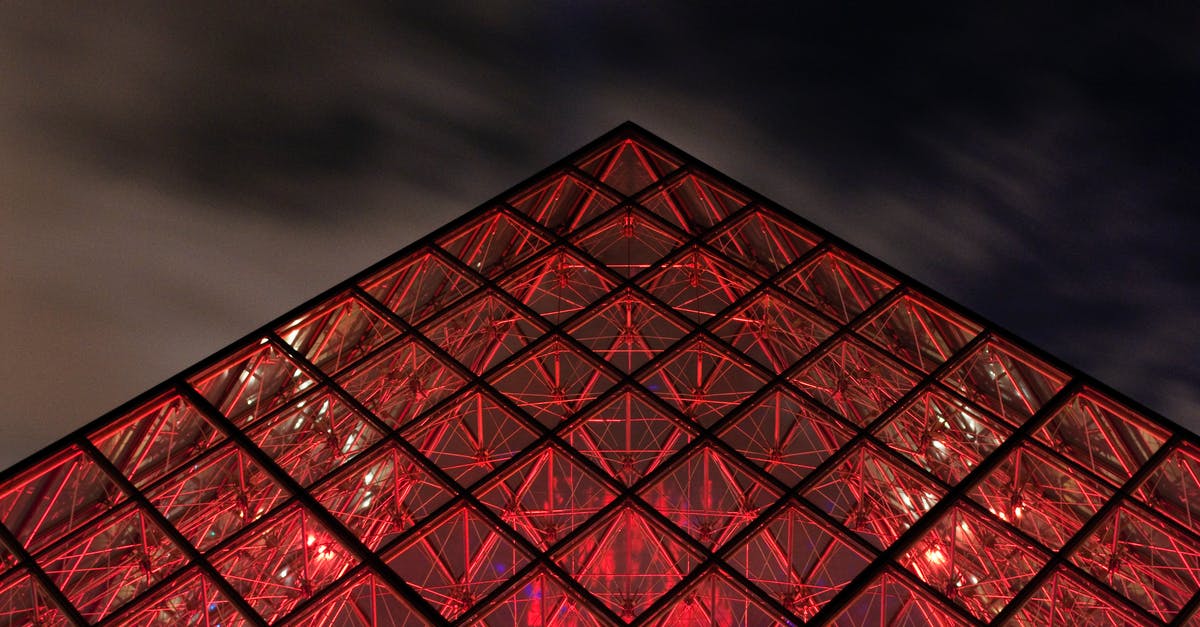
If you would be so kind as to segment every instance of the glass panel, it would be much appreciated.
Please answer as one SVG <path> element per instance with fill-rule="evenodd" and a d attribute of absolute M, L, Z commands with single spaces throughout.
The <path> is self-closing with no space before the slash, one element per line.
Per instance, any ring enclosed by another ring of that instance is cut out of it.
<path fill-rule="evenodd" d="M 475 391 L 406 430 L 403 437 L 461 485 L 468 487 L 534 441 L 536 433 L 486 393 Z"/>
<path fill-rule="evenodd" d="M 98 621 L 133 599 L 186 563 L 186 556 L 151 519 L 139 510 L 131 506 L 65 542 L 40 560 L 46 573 L 63 592 L 84 618 L 93 622 Z"/>
<path fill-rule="evenodd" d="M 338 377 L 338 383 L 376 416 L 395 428 L 407 423 L 422 412 L 461 388 L 465 381 L 422 346 L 412 341 L 405 341 L 370 360 L 346 371 Z"/>
<path fill-rule="evenodd" d="M 167 589 L 153 595 L 149 599 L 126 611 L 117 619 L 115 624 L 140 627 L 149 626 L 172 627 L 182 625 L 192 625 L 208 627 L 223 626 L 240 626 L 250 624 L 221 590 L 210 578 L 197 570 L 183 575 L 170 584 Z"/>
<path fill-rule="evenodd" d="M 207 457 L 170 479 L 147 495 L 156 508 L 197 548 L 206 550 L 261 517 L 286 498 L 287 494 L 272 478 L 269 474 L 244 453 L 231 445 L 221 451 Z"/>
<path fill-rule="evenodd" d="M 928 373 L 947 360 L 980 332 L 979 325 L 969 322 L 945 308 L 911 294 L 906 294 L 888 305 L 877 315 L 861 327 L 860 333 L 891 354 L 895 355 L 924 372 Z"/>
<path fill-rule="evenodd" d="M 656 627 L 713 626 L 788 625 L 785 620 L 760 606 L 753 596 L 735 583 L 726 574 L 714 569 L 689 588 L 675 595 L 673 602 L 658 616 L 644 624 Z"/>
<path fill-rule="evenodd" d="M 866 626 L 889 627 L 965 627 L 972 624 L 955 615 L 951 610 L 918 589 L 889 568 L 884 568 L 884 574 L 868 585 L 866 589 L 840 613 L 830 623 L 839 627 L 862 627 Z"/>
<path fill-rule="evenodd" d="M 631 290 L 622 292 L 613 300 L 596 308 L 573 326 L 570 332 L 573 337 L 626 373 L 630 373 L 657 356 L 683 336 L 686 331 L 682 325 Z"/>
<path fill-rule="evenodd" d="M 570 232 L 606 211 L 616 204 L 616 200 L 608 194 L 568 173 L 550 176 L 529 190 L 521 192 L 508 200 L 509 204 L 553 231 L 560 233 Z"/>
<path fill-rule="evenodd" d="M 596 525 L 555 559 L 570 575 L 602 601 L 624 621 L 631 622 L 699 563 L 698 559 L 669 533 L 632 507 L 623 507 Z"/>
<path fill-rule="evenodd" d="M 426 249 L 413 254 L 380 272 L 373 278 L 362 284 L 364 290 L 409 323 L 417 323 L 454 302 L 477 287 L 477 281 L 456 269 L 432 250 Z"/>
<path fill-rule="evenodd" d="M 277 331 L 278 335 L 311 363 L 330 375 L 346 365 L 364 356 L 386 341 L 398 335 L 398 331 L 377 314 L 365 306 L 356 297 L 337 297 L 331 302 L 317 307 L 313 312 L 302 316 Z"/>
<path fill-rule="evenodd" d="M 756 403 L 732 422 L 721 436 L 722 440 L 787 485 L 795 485 L 851 438 L 850 428 L 788 391 L 780 389 L 775 391 Z"/>
<path fill-rule="evenodd" d="M 1173 451 L 1152 471 L 1138 488 L 1136 493 L 1138 497 L 1150 506 L 1153 511 L 1164 514 L 1190 529 L 1194 532 L 1200 534 L 1200 451 L 1194 445 L 1185 443 Z"/>
<path fill-rule="evenodd" d="M 120 471 L 136 485 L 141 487 L 174 470 L 187 461 L 224 439 L 224 435 L 196 409 L 179 395 L 171 394 L 150 402 L 145 407 L 116 420 L 113 424 L 90 436 L 91 441 Z"/>
<path fill-rule="evenodd" d="M 565 438 L 577 450 L 593 461 L 605 472 L 627 485 L 632 485 L 651 472 L 693 438 L 692 434 L 672 419 L 669 412 L 651 400 L 627 389 L 592 411 L 566 433 Z"/>
<path fill-rule="evenodd" d="M 638 281 L 646 290 L 673 308 L 675 312 L 688 317 L 697 322 L 701 322 L 718 313 L 756 286 L 758 281 L 744 275 L 729 264 L 703 252 L 693 249 L 674 257 L 650 276 Z"/>
<path fill-rule="evenodd" d="M 602 627 L 610 624 L 601 618 L 584 603 L 578 601 L 559 580 L 539 569 L 530 577 L 516 586 L 499 601 L 476 625 L 483 627 L 532 627 L 536 626 L 587 627 Z"/>
<path fill-rule="evenodd" d="M 300 401 L 282 411 L 251 434 L 252 439 L 301 485 L 310 485 L 350 460 L 383 436 L 382 432 L 343 401 L 338 395 L 323 390 L 318 394 Z"/>
<path fill-rule="evenodd" d="M 83 525 L 93 518 L 109 510 L 124 499 L 120 490 L 90 458 L 73 446 L 62 453 L 8 481 L 6 488 L 0 495 L 0 516 L 4 524 L 29 551 L 33 553 Z"/>
<path fill-rule="evenodd" d="M 250 533 L 214 556 L 213 564 L 222 575 L 268 623 L 280 618 L 302 601 L 315 595 L 355 564 L 356 560 L 352 554 L 337 542 L 329 531 L 304 509 L 292 508 L 279 514 L 266 524 L 258 526 Z"/>
<path fill-rule="evenodd" d="M 569 346 L 564 340 L 555 337 L 544 342 L 518 360 L 512 367 L 497 375 L 493 375 L 495 387 L 523 410 L 548 427 L 552 427 L 573 414 L 613 385 L 614 377 Z"/>
<path fill-rule="evenodd" d="M 348 583 L 328 592 L 314 603 L 311 609 L 300 616 L 289 619 L 285 624 L 295 626 L 374 627 L 378 626 L 401 627 L 420 627 L 428 624 L 376 575 L 368 573 L 352 577 Z"/>
<path fill-rule="evenodd" d="M 238 426 L 244 426 L 285 403 L 292 397 L 314 385 L 315 381 L 282 351 L 265 340 L 241 350 L 217 366 L 189 379 L 189 383 L 221 412 Z"/>
<path fill-rule="evenodd" d="M 566 249 L 557 249 L 532 261 L 520 271 L 502 281 L 501 288 L 548 320 L 556 324 L 584 309 L 609 292 L 615 284 L 609 276 Z"/>
<path fill-rule="evenodd" d="M 71 624 L 70 620 L 59 611 L 41 585 L 23 569 L 0 580 L 0 624 L 13 626 L 64 627 Z"/>
<path fill-rule="evenodd" d="M 461 304 L 452 311 L 437 318 L 432 326 L 422 331 L 428 338 L 469 369 L 478 374 L 483 372 L 531 343 L 543 334 L 542 329 L 526 316 L 495 294 L 483 293 Z"/>
<path fill-rule="evenodd" d="M 688 458 L 663 475 L 640 493 L 643 499 L 694 539 L 712 550 L 722 546 L 778 498 L 778 494 L 725 456 L 710 447 L 704 446 L 693 451 Z"/>
<path fill-rule="evenodd" d="M 922 392 L 902 411 L 879 428 L 875 435 L 894 451 L 910 459 L 946 483 L 955 485 L 1012 433 L 1007 427 L 985 416 L 983 412 L 945 393 L 939 387 Z"/>
<path fill-rule="evenodd" d="M 1029 599 L 1013 617 L 1014 624 L 1032 627 L 1048 625 L 1088 625 L 1116 627 L 1145 624 L 1135 613 L 1126 608 L 1122 602 L 1107 594 L 1096 586 L 1078 578 L 1065 568 L 1059 567 L 1048 579 L 1043 581 Z"/>
<path fill-rule="evenodd" d="M 714 333 L 721 337 L 777 374 L 784 372 L 832 334 L 835 328 L 818 316 L 790 303 L 788 299 L 771 292 L 764 292 L 726 317 L 714 328 Z"/>
<path fill-rule="evenodd" d="M 452 620 L 466 611 L 528 562 L 527 556 L 493 528 L 486 518 L 469 508 L 462 508 L 435 523 L 423 533 L 386 559 L 387 563 L 447 619 Z"/>
<path fill-rule="evenodd" d="M 945 496 L 945 491 L 928 479 L 905 468 L 889 454 L 871 445 L 860 445 L 821 476 L 805 494 L 805 498 L 881 549 L 891 544 L 915 522 Z"/>
<path fill-rule="evenodd" d="M 887 293 L 896 285 L 896 281 L 861 262 L 851 261 L 849 257 L 838 251 L 831 251 L 820 255 L 783 281 L 782 288 L 790 294 L 802 300 L 843 323 L 848 322 Z"/>
<path fill-rule="evenodd" d="M 438 240 L 440 246 L 472 269 L 488 277 L 494 277 L 518 266 L 520 262 L 529 257 L 547 245 L 548 239 L 502 211 L 494 210 Z"/>
<path fill-rule="evenodd" d="M 846 541 L 840 538 L 797 505 L 791 504 L 766 524 L 729 558 L 730 564 L 786 608 L 804 619 L 810 619 L 843 587 L 866 567 L 870 560 Z"/>
<path fill-rule="evenodd" d="M 614 498 L 614 492 L 583 469 L 568 456 L 551 447 L 525 457 L 520 464 L 491 487 L 479 494 L 479 500 L 490 507 L 511 527 L 540 549 L 547 550 L 594 515 Z"/>
<path fill-rule="evenodd" d="M 629 208 L 615 210 L 599 223 L 574 239 L 574 243 L 603 264 L 607 268 L 628 277 L 636 275 L 665 257 L 682 243 L 682 238 L 672 230 L 647 217 L 640 211 Z"/>
<path fill-rule="evenodd" d="M 643 206 L 688 233 L 698 233 L 716 224 L 746 205 L 747 199 L 705 175 L 697 173 L 688 173 L 667 183 L 664 189 L 649 191 L 638 200 Z"/>
<path fill-rule="evenodd" d="M 1167 439 L 1166 432 L 1133 412 L 1091 390 L 1086 390 L 1077 394 L 1035 432 L 1036 437 L 1058 452 L 1089 468 L 1118 486 L 1132 476 Z"/>
<path fill-rule="evenodd" d="M 707 427 L 717 422 L 764 385 L 764 377 L 753 370 L 741 359 L 731 356 L 706 340 L 698 340 L 664 358 L 662 365 L 643 376 L 642 381 L 646 388 L 663 400 L 673 405 L 687 417 Z"/>
<path fill-rule="evenodd" d="M 624 138 L 617 141 L 612 145 L 591 154 L 578 162 L 579 168 L 623 194 L 630 195 L 642 189 L 678 167 L 680 161 L 642 141 L 631 138 Z"/>
<path fill-rule="evenodd" d="M 945 377 L 947 384 L 963 393 L 968 399 L 994 411 L 1014 424 L 1021 424 L 1030 417 L 1066 383 L 1068 376 L 1000 340 L 988 340 Z"/>
<path fill-rule="evenodd" d="M 820 239 L 803 230 L 788 220 L 767 209 L 758 208 L 739 220 L 709 237 L 709 243 L 726 255 L 765 277 L 775 274 L 813 248 Z"/>
<path fill-rule="evenodd" d="M 971 490 L 970 495 L 997 517 L 1022 530 L 1052 549 L 1058 549 L 1111 497 L 1112 491 L 1089 480 L 1059 461 L 1029 445 L 1021 445 L 1003 460 Z"/>
<path fill-rule="evenodd" d="M 917 376 L 906 369 L 889 361 L 876 351 L 855 340 L 846 339 L 835 343 L 822 357 L 791 378 L 794 384 L 859 426 L 867 426 L 919 382 Z"/>

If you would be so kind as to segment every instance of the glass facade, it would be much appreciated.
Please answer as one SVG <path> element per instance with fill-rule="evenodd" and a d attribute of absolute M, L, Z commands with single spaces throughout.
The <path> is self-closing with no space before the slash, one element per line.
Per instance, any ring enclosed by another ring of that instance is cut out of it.
<path fill-rule="evenodd" d="M 537 176 L 0 475 L 0 625 L 445 625 L 532 626 L 621 625 L 771 625 L 1192 624 L 1200 597 L 1200 439 L 1049 358 L 631 124 L 622 126 Z"/>

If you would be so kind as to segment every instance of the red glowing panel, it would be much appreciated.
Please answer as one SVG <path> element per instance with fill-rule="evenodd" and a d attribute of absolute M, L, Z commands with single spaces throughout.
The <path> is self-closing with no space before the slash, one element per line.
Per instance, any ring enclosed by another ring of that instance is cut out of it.
<path fill-rule="evenodd" d="M 326 593 L 311 606 L 309 610 L 287 621 L 286 625 L 335 625 L 339 627 L 373 627 L 385 625 L 391 627 L 421 627 L 428 624 L 395 592 L 376 575 L 368 572 L 357 576 L 351 576 L 349 581 Z"/>
<path fill-rule="evenodd" d="M 264 339 L 239 351 L 218 365 L 188 380 L 193 387 L 222 413 L 239 426 L 244 426 L 285 403 L 293 397 L 315 385 L 315 381 L 304 369 L 268 340 Z"/>
<path fill-rule="evenodd" d="M 1011 433 L 1009 429 L 970 405 L 953 397 L 938 387 L 919 395 L 903 410 L 878 428 L 875 435 L 894 451 L 906 457 L 946 483 L 953 485 L 961 480 Z"/>
<path fill-rule="evenodd" d="M 151 625 L 166 627 L 175 625 L 238 626 L 250 624 L 240 613 L 220 587 L 207 576 L 194 569 L 179 576 L 169 589 L 152 595 L 123 614 L 122 619 L 116 624 L 141 627 Z"/>
<path fill-rule="evenodd" d="M 387 559 L 391 568 L 416 590 L 447 619 L 454 619 L 473 606 L 496 587 L 505 582 L 529 560 L 525 554 L 495 529 L 488 519 L 471 508 L 461 508 L 428 527 L 422 535 L 407 542 Z"/>
<path fill-rule="evenodd" d="M 822 356 L 791 379 L 797 386 L 849 420 L 865 427 L 913 387 L 918 381 L 917 376 L 903 367 L 890 361 L 883 355 L 856 340 L 845 339 L 831 346 Z"/>
<path fill-rule="evenodd" d="M 90 436 L 91 440 L 116 468 L 136 485 L 142 486 L 176 469 L 191 458 L 201 453 L 223 439 L 223 434 L 207 419 L 181 396 L 173 394 L 151 402 L 108 427 Z"/>
<path fill-rule="evenodd" d="M 680 163 L 675 157 L 670 156 L 664 151 L 648 142 L 629 138 L 622 139 L 607 147 L 580 160 L 577 167 L 623 194 L 630 195 L 644 188 L 678 167 Z"/>
<path fill-rule="evenodd" d="M 768 593 L 788 610 L 805 619 L 810 619 L 844 586 L 867 566 L 869 560 L 863 551 L 840 538 L 797 504 L 790 504 L 769 521 L 729 558 L 731 564 L 757 586 Z"/>
<path fill-rule="evenodd" d="M 510 205 L 549 229 L 561 233 L 572 231 L 608 210 L 617 203 L 613 196 L 569 173 L 550 176 L 548 180 L 540 182 L 531 189 L 520 192 L 508 201 Z"/>
<path fill-rule="evenodd" d="M 774 625 L 787 624 L 785 620 L 768 610 L 754 596 L 738 585 L 728 575 L 716 570 L 704 575 L 698 582 L 674 597 L 672 601 L 661 614 L 652 618 L 645 624 L 657 627 L 665 627 L 723 625 Z"/>
<path fill-rule="evenodd" d="M 787 370 L 824 340 L 834 333 L 835 328 L 816 314 L 811 313 L 792 303 L 785 297 L 773 292 L 764 292 L 726 316 L 714 329 L 715 333 L 777 374 Z"/>
<path fill-rule="evenodd" d="M 362 285 L 365 291 L 409 323 L 416 324 L 474 290 L 478 285 L 478 281 L 457 269 L 439 253 L 428 249 L 418 252 L 387 268 Z"/>
<path fill-rule="evenodd" d="M 384 420 L 394 428 L 405 424 L 462 386 L 464 379 L 438 359 L 427 348 L 412 341 L 406 341 L 377 355 L 365 363 L 349 369 L 339 376 L 338 383 L 376 416 Z"/>
<path fill-rule="evenodd" d="M 697 565 L 698 559 L 668 532 L 637 509 L 623 507 L 603 521 L 595 525 L 572 546 L 564 550 L 556 559 L 567 572 L 626 622 L 632 621 Z"/>
<path fill-rule="evenodd" d="M 479 499 L 490 507 L 511 527 L 540 549 L 547 550 L 595 514 L 615 497 L 613 491 L 581 467 L 568 456 L 552 448 L 545 448 L 526 457 L 527 461 L 519 465 L 493 485 L 480 493 Z"/>
<path fill-rule="evenodd" d="M 1166 430 L 1152 424 L 1148 420 L 1091 390 L 1086 390 L 1077 394 L 1051 417 L 1036 433 L 1036 437 L 1059 453 L 1087 467 L 1118 486 L 1133 475 L 1162 445 L 1167 438 Z"/>
<path fill-rule="evenodd" d="M 47 593 L 34 577 L 22 570 L 11 574 L 0 581 L 0 625 L 27 625 L 53 627 L 71 625 L 69 619 L 59 611 Z"/>
<path fill-rule="evenodd" d="M 355 297 L 342 296 L 320 306 L 310 314 L 298 318 L 288 325 L 277 330 L 278 335 L 311 363 L 327 373 L 331 374 L 368 353 L 381 344 L 397 336 L 398 331 L 380 316 Z"/>
<path fill-rule="evenodd" d="M 466 367 L 478 375 L 528 345 L 543 334 L 542 329 L 527 316 L 497 295 L 486 294 L 477 300 L 465 303 L 433 321 L 430 327 L 423 330 L 426 336 Z"/>
<path fill-rule="evenodd" d="M 644 500 L 702 545 L 714 550 L 727 542 L 739 531 L 759 516 L 762 510 L 779 498 L 776 492 L 723 454 L 710 447 L 701 447 L 640 493 Z"/>
<path fill-rule="evenodd" d="M 777 389 L 740 414 L 721 435 L 722 440 L 785 484 L 793 485 L 803 478 L 850 439 L 852 433 L 849 427 L 786 390 Z"/>
<path fill-rule="evenodd" d="M 187 556 L 145 513 L 131 506 L 99 522 L 85 532 L 72 537 L 42 558 L 43 569 L 85 618 L 93 622 L 102 619 L 183 565 Z"/>
<path fill-rule="evenodd" d="M 946 308 L 911 293 L 894 300 L 875 316 L 861 327 L 860 332 L 886 351 L 903 359 L 911 365 L 927 373 L 947 360 L 979 333 L 980 326 L 970 322 Z"/>
<path fill-rule="evenodd" d="M 728 263 L 698 249 L 692 249 L 674 256 L 657 271 L 639 281 L 642 287 L 679 313 L 699 323 L 720 312 L 754 287 L 758 282 L 748 277 Z"/>
<path fill-rule="evenodd" d="M 512 367 L 495 376 L 494 386 L 507 396 L 523 410 L 547 426 L 552 426 L 571 415 L 612 386 L 615 379 L 601 367 L 561 338 L 552 337 L 523 355 Z"/>
<path fill-rule="evenodd" d="M 508 213 L 500 210 L 493 210 L 438 240 L 440 246 L 473 270 L 488 277 L 494 277 L 514 268 L 521 262 L 546 246 L 548 238 Z"/>
<path fill-rule="evenodd" d="M 570 334 L 587 347 L 626 373 L 631 373 L 672 345 L 686 333 L 683 323 L 667 314 L 634 291 L 623 291 L 614 299 L 599 306 L 572 327 Z"/>
<path fill-rule="evenodd" d="M 746 198 L 706 175 L 695 173 L 686 173 L 667 182 L 661 190 L 649 190 L 638 199 L 641 205 L 674 225 L 690 233 L 699 233 L 720 222 L 746 205 Z"/>
<path fill-rule="evenodd" d="M 681 244 L 684 238 L 673 229 L 660 223 L 638 209 L 630 208 L 618 208 L 610 213 L 601 221 L 573 238 L 574 243 L 609 269 L 627 277 L 636 275 L 660 261 Z"/>
<path fill-rule="evenodd" d="M 476 624 L 485 627 L 602 627 L 611 624 L 597 612 L 571 594 L 563 583 L 543 570 L 537 570 L 534 575 L 521 582 Z"/>
<path fill-rule="evenodd" d="M 1094 585 L 1081 579 L 1065 568 L 1059 566 L 1051 576 L 1040 584 L 1030 598 L 1014 616 L 1014 620 L 1023 625 L 1089 625 L 1115 627 L 1144 624 L 1148 623 L 1115 597 L 1108 594 Z"/>
<path fill-rule="evenodd" d="M 430 472 L 412 457 L 394 446 L 389 445 L 345 469 L 315 490 L 316 499 L 369 548 L 375 550 L 414 526 L 452 498 L 453 493 L 432 477 Z"/>
<path fill-rule="evenodd" d="M 444 409 L 417 423 L 404 432 L 404 437 L 426 456 L 461 485 L 469 486 L 531 443 L 536 437 L 532 429 L 489 395 L 478 391 L 467 395 Z"/>
<path fill-rule="evenodd" d="M 1137 496 L 1159 513 L 1164 514 L 1190 529 L 1195 533 L 1200 533 L 1200 450 L 1190 443 L 1181 445 L 1170 453 L 1146 478 L 1136 491 Z"/>
<path fill-rule="evenodd" d="M 599 466 L 603 471 L 626 485 L 632 485 L 655 469 L 692 438 L 692 433 L 670 416 L 670 412 L 642 395 L 626 389 L 604 405 L 591 411 L 568 431 L 565 437 L 574 448 Z"/>
<path fill-rule="evenodd" d="M 108 511 L 124 499 L 118 488 L 89 457 L 79 450 L 72 448 L 9 481 L 6 490 L 0 494 L 0 519 L 8 530 L 31 552 L 35 552 L 83 525 L 97 516 Z"/>
<path fill-rule="evenodd" d="M 805 231 L 787 219 L 765 208 L 757 208 L 740 219 L 710 236 L 708 242 L 727 256 L 765 277 L 773 275 L 795 261 L 815 246 L 819 238 Z"/>
<path fill-rule="evenodd" d="M 965 627 L 972 624 L 916 586 L 900 574 L 888 568 L 840 613 L 832 619 L 830 624 L 840 627 L 862 627 L 866 626 L 887 627 L 903 626 L 908 627 Z"/>
<path fill-rule="evenodd" d="M 662 365 L 643 377 L 643 383 L 646 389 L 673 405 L 688 418 L 706 426 L 711 426 L 735 408 L 764 384 L 764 378 L 741 359 L 728 353 L 709 341 L 701 340 L 690 343 L 667 357 Z"/>
<path fill-rule="evenodd" d="M 383 437 L 382 428 L 362 416 L 336 394 L 322 390 L 319 394 L 301 400 L 286 408 L 258 427 L 250 434 L 255 443 L 300 484 L 307 486 L 344 464 Z"/>
<path fill-rule="evenodd" d="M 880 299 L 896 285 L 896 281 L 861 261 L 855 261 L 848 255 L 839 251 L 829 251 L 820 255 L 782 281 L 781 287 L 790 294 L 802 300 L 842 323 L 846 323 Z"/>
<path fill-rule="evenodd" d="M 1066 375 L 1002 341 L 991 340 L 978 348 L 956 368 L 944 376 L 947 384 L 957 389 L 970 400 L 990 409 L 1011 422 L 1019 424 L 1028 419 L 1067 382 Z"/>
<path fill-rule="evenodd" d="M 615 284 L 614 279 L 577 255 L 565 249 L 557 249 L 533 260 L 522 269 L 501 283 L 502 289 L 549 321 L 556 324 L 581 311 L 587 309 L 597 300 L 609 293 Z"/>
<path fill-rule="evenodd" d="M 212 559 L 214 566 L 242 597 L 268 622 L 279 619 L 302 601 L 314 596 L 357 562 L 354 556 L 336 540 L 326 527 L 307 511 L 299 508 L 292 508 L 281 513 L 265 524 L 257 526 L 237 542 L 217 553 Z"/>

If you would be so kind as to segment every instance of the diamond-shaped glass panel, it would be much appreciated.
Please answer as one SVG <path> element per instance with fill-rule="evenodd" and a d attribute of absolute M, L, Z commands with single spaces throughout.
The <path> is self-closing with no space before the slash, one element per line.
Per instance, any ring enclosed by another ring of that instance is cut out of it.
<path fill-rule="evenodd" d="M 21 569 L 0 580 L 0 624 L 17 626 L 22 625 L 53 627 L 65 626 L 71 624 L 68 618 L 58 610 L 49 595 L 33 576 Z"/>
<path fill-rule="evenodd" d="M 478 374 L 483 372 L 526 346 L 542 335 L 542 329 L 527 316 L 497 295 L 485 293 L 462 304 L 434 321 L 423 331 L 427 337 L 469 369 Z"/>
<path fill-rule="evenodd" d="M 833 333 L 835 328 L 819 316 L 805 310 L 774 292 L 763 292 L 715 325 L 714 333 L 777 374 L 784 372 Z"/>
<path fill-rule="evenodd" d="M 764 385 L 764 377 L 745 363 L 743 359 L 729 353 L 707 340 L 697 340 L 678 350 L 664 360 L 663 364 L 642 377 L 645 388 L 674 406 L 687 417 L 707 427 L 717 422 Z"/>
<path fill-rule="evenodd" d="M 740 219 L 710 236 L 708 242 L 729 257 L 764 276 L 773 275 L 798 259 L 814 247 L 819 239 L 775 212 L 762 208 L 757 208 Z"/>
<path fill-rule="evenodd" d="M 878 352 L 855 340 L 845 339 L 834 344 L 817 360 L 792 377 L 792 381 L 804 391 L 821 401 L 847 419 L 861 426 L 869 424 L 918 383 L 917 376 L 902 366 L 891 362 Z"/>
<path fill-rule="evenodd" d="M 586 309 L 594 302 L 609 292 L 615 284 L 608 274 L 600 272 L 593 264 L 566 249 L 556 249 L 531 261 L 511 277 L 501 282 L 501 288 L 551 322 L 557 324 L 580 311 Z"/>
<path fill-rule="evenodd" d="M 289 324 L 278 329 L 278 335 L 311 363 L 327 373 L 334 373 L 346 365 L 364 356 L 383 343 L 398 335 L 398 331 L 379 315 L 353 296 L 342 296 L 318 307 L 309 314 L 299 317 Z"/>
<path fill-rule="evenodd" d="M 553 231 L 561 233 L 570 232 L 611 208 L 617 201 L 608 193 L 570 173 L 561 173 L 541 181 L 530 189 L 519 192 L 507 201 L 510 205 L 526 214 L 532 219 Z"/>
<path fill-rule="evenodd" d="M 602 627 L 611 624 L 597 612 L 571 594 L 563 582 L 539 568 L 534 574 L 521 582 L 501 599 L 476 625 L 483 627 L 531 627 L 535 626 L 588 627 Z"/>
<path fill-rule="evenodd" d="M 615 379 L 600 366 L 568 344 L 564 339 L 553 337 L 526 353 L 511 367 L 494 376 L 494 386 L 507 396 L 522 409 L 547 426 L 553 426 L 571 415 L 612 386 Z"/>
<path fill-rule="evenodd" d="M 493 210 L 438 240 L 441 247 L 475 271 L 489 277 L 494 277 L 517 266 L 521 262 L 546 246 L 548 239 L 506 212 L 499 210 Z"/>
<path fill-rule="evenodd" d="M 250 624 L 217 584 L 205 574 L 195 569 L 183 574 L 166 590 L 149 595 L 147 599 L 122 612 L 115 624 L 131 626 L 152 626 L 168 627 L 177 625 L 240 626 Z"/>
<path fill-rule="evenodd" d="M 223 439 L 223 434 L 207 419 L 180 395 L 172 394 L 154 401 L 90 436 L 91 440 L 116 468 L 137 485 L 144 485 L 173 470 Z"/>
<path fill-rule="evenodd" d="M 1059 567 L 1051 576 L 1040 584 L 1030 598 L 1014 616 L 1014 622 L 1023 625 L 1089 625 L 1115 627 L 1144 624 L 1142 620 L 1119 600 L 1093 585 L 1080 579 L 1065 568 Z"/>
<path fill-rule="evenodd" d="M 478 281 L 459 270 L 432 249 L 424 249 L 409 256 L 382 271 L 362 285 L 365 291 L 409 323 L 417 323 L 454 302 L 478 287 Z"/>
<path fill-rule="evenodd" d="M 655 272 L 638 281 L 645 289 L 679 313 L 697 322 L 701 322 L 720 312 L 758 284 L 758 280 L 747 276 L 730 264 L 698 249 L 691 249 L 673 257 Z"/>
<path fill-rule="evenodd" d="M 947 360 L 979 333 L 980 327 L 942 306 L 912 294 L 908 293 L 893 301 L 860 328 L 860 332 L 879 346 L 925 372 L 929 372 Z"/>
<path fill-rule="evenodd" d="M 666 182 L 661 190 L 649 190 L 639 198 L 639 202 L 646 208 L 685 231 L 695 234 L 702 231 L 725 219 L 746 204 L 746 198 L 704 174 L 690 172 Z"/>
<path fill-rule="evenodd" d="M 0 493 L 0 521 L 29 551 L 34 552 L 78 528 L 123 500 L 120 490 L 87 455 L 73 447 L 38 466 L 9 480 L 5 490 Z"/>
<path fill-rule="evenodd" d="M 841 612 L 830 623 L 839 627 L 965 627 L 971 624 L 925 592 L 920 590 L 898 573 L 888 568 Z"/>
<path fill-rule="evenodd" d="M 574 243 L 611 270 L 627 277 L 633 276 L 656 264 L 682 243 L 682 237 L 672 229 L 661 224 L 636 209 L 627 207 L 614 210 L 598 223 L 573 238 Z"/>
<path fill-rule="evenodd" d="M 990 409 L 1011 422 L 1019 424 L 1028 419 L 1067 382 L 1066 375 L 1002 341 L 990 340 L 978 348 L 960 364 L 945 376 L 945 381 L 972 401 Z"/>
<path fill-rule="evenodd" d="M 429 624 L 375 574 L 368 572 L 364 574 L 351 576 L 348 582 L 327 592 L 311 606 L 309 610 L 288 620 L 285 624 L 290 626 L 311 625 L 335 625 L 339 627 L 374 627 L 384 625 L 391 627 L 421 627 Z"/>
<path fill-rule="evenodd" d="M 283 351 L 267 340 L 263 340 L 239 351 L 219 364 L 188 380 L 193 387 L 222 413 L 238 426 L 243 426 L 261 417 L 315 384 L 315 380 Z"/>
<path fill-rule="evenodd" d="M 670 412 L 643 396 L 626 389 L 601 406 L 588 412 L 587 416 L 572 426 L 564 436 L 572 446 L 595 463 L 604 471 L 626 485 L 632 485 L 651 472 L 692 438 L 692 433 L 670 416 Z"/>
<path fill-rule="evenodd" d="M 842 323 L 846 323 L 872 305 L 896 285 L 896 281 L 861 261 L 855 261 L 848 255 L 839 251 L 828 251 L 818 256 L 783 280 L 782 288 L 790 294 L 813 306 Z"/>
<path fill-rule="evenodd" d="M 1167 438 L 1165 431 L 1128 409 L 1092 390 L 1085 390 L 1075 395 L 1035 432 L 1036 437 L 1059 453 L 1083 465 L 1117 485 L 1128 479 L 1160 448 Z"/>
<path fill-rule="evenodd" d="M 686 333 L 684 325 L 632 290 L 623 292 L 600 306 L 572 326 L 570 334 L 590 349 L 626 373 L 630 373 L 656 357 L 665 349 L 671 346 Z"/>
<path fill-rule="evenodd" d="M 632 138 L 622 138 L 612 144 L 582 159 L 577 163 L 580 169 L 624 194 L 631 195 L 651 184 L 678 167 L 680 162 L 662 150 L 649 143 Z"/>
<path fill-rule="evenodd" d="M 1193 444 L 1184 444 L 1171 452 L 1146 478 L 1136 491 L 1138 497 L 1155 511 L 1168 516 L 1196 533 L 1200 534 L 1200 451 Z"/>
<path fill-rule="evenodd" d="M 354 397 L 376 416 L 394 428 L 403 425 L 457 390 L 463 385 L 464 379 L 423 346 L 411 340 L 406 340 L 364 363 L 344 371 L 337 380 L 341 387 Z"/>

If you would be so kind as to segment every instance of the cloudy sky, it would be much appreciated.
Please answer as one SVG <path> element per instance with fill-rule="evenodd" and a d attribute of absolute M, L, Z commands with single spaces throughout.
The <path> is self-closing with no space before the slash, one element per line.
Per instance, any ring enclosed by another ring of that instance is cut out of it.
<path fill-rule="evenodd" d="M 942 7 L 924 14 L 907 2 L 904 10 L 752 7 L 741 14 L 707 3 L 564 2 L 552 7 L 521 2 L 437 3 L 438 9 L 351 8 L 345 3 L 190 3 L 62 3 L 46 0 L 0 10 L 0 467 L 15 462 L 481 202 L 628 118 L 741 181 L 1180 423 L 1200 429 L 1200 129 L 1200 12 L 1184 2 L 1128 3 L 1124 10 Z"/>

